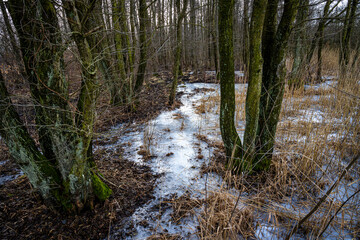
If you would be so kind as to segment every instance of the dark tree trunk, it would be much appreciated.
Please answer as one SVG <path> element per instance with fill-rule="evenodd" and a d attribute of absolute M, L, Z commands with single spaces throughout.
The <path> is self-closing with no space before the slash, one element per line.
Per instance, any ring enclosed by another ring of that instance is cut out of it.
<path fill-rule="evenodd" d="M 257 145 L 257 157 L 254 170 L 264 170 L 269 168 L 271 162 L 275 139 L 276 129 L 280 114 L 284 91 L 286 70 L 285 72 L 285 55 L 289 37 L 296 14 L 299 2 L 299 0 L 285 0 L 284 8 L 282 17 L 278 26 L 276 17 L 278 6 L 278 0 L 269 0 L 266 11 L 262 42 L 262 50 L 264 62 L 263 67 L 262 87 L 261 91 L 259 120 L 258 124 Z"/>
<path fill-rule="evenodd" d="M 5 4 L 4 4 L 3 0 L 0 0 L 0 6 L 2 14 L 8 35 L 10 39 L 10 43 L 12 47 L 14 55 L 15 55 L 17 61 L 18 60 L 20 63 L 22 59 L 20 51 L 15 38 L 15 34 L 14 32 L 11 24 L 7 13 Z"/>
<path fill-rule="evenodd" d="M 150 25 L 150 20 L 148 15 L 147 8 L 146 0 L 140 0 L 139 3 L 139 11 L 140 27 L 139 32 L 140 54 L 139 64 L 134 91 L 135 95 L 138 96 L 142 88 L 144 81 L 148 55 L 147 56 L 148 47 L 149 43 L 147 39 L 147 32 Z"/>
<path fill-rule="evenodd" d="M 220 111 L 220 129 L 226 152 L 227 162 L 228 167 L 237 171 L 241 161 L 242 153 L 242 148 L 241 141 L 235 127 L 234 117 L 235 109 L 235 83 L 234 64 L 233 41 L 233 24 L 234 0 L 219 0 L 219 18 L 218 22 L 219 26 L 219 42 L 220 64 L 220 92 L 221 96 Z"/>
<path fill-rule="evenodd" d="M 340 79 L 342 80 L 346 79 L 348 70 L 348 66 L 350 61 L 350 56 L 351 52 L 350 45 L 351 36 L 353 31 L 354 25 L 355 24 L 356 12 L 359 2 L 359 0 L 349 0 L 348 3 L 344 25 L 341 38 L 341 45 L 339 62 L 340 68 Z"/>
<path fill-rule="evenodd" d="M 295 33 L 295 45 L 293 51 L 293 63 L 289 81 L 288 81 L 290 89 L 296 89 L 301 87 L 305 83 L 302 79 L 305 68 L 304 64 L 306 51 L 306 19 L 308 18 L 309 4 L 309 0 L 306 0 L 301 3 L 296 18 L 296 29 L 294 29 Z"/>
<path fill-rule="evenodd" d="M 243 53 L 242 58 L 243 56 L 244 73 L 247 78 L 248 74 L 250 62 L 249 45 L 250 45 L 249 40 L 250 42 L 249 33 L 249 13 L 248 15 L 249 9 L 249 0 L 244 0 L 243 3 L 244 3 L 243 10 Z M 255 5 L 255 1 L 253 4 L 253 10 L 254 12 Z M 267 0 L 266 1 L 264 6 L 266 6 L 266 4 Z"/>
<path fill-rule="evenodd" d="M 318 62 L 318 66 L 321 68 L 321 53 L 323 42 L 324 31 L 329 13 L 331 3 L 334 1 L 330 0 L 327 0 L 323 11 L 323 15 L 319 22 L 319 24 L 317 30 L 311 43 L 309 51 L 307 55 L 306 62 L 307 67 L 309 68 L 313 54 L 317 45 L 320 49 L 318 51 L 318 60 L 319 62 L 320 59 L 320 63 Z M 317 72 L 317 74 L 321 73 L 321 69 Z M 309 71 L 310 75 L 312 74 Z"/>

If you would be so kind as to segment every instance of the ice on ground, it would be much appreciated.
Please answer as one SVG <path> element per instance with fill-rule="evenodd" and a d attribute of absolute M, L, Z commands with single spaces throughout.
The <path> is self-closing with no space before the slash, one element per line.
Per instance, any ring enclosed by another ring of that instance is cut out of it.
<path fill-rule="evenodd" d="M 333 80 L 337 78 L 333 76 L 327 76 L 327 78 L 322 78 L 327 81 L 324 82 L 319 84 L 307 85 L 305 85 L 304 88 L 306 90 L 312 89 L 315 90 L 321 90 L 319 89 L 326 90 L 336 86 L 338 82 L 335 80 Z"/>
<path fill-rule="evenodd" d="M 98 148 L 118 148 L 122 143 L 131 142 L 130 146 L 126 148 L 125 157 L 139 164 L 147 164 L 156 173 L 161 175 L 156 184 L 154 199 L 138 209 L 127 221 L 132 221 L 138 233 L 127 239 L 145 239 L 153 234 L 163 233 L 178 234 L 185 239 L 197 239 L 196 233 L 198 224 L 196 216 L 190 216 L 182 219 L 179 224 L 173 223 L 171 218 L 172 208 L 166 207 L 161 215 L 160 210 L 162 201 L 181 196 L 186 192 L 190 192 L 192 197 L 203 198 L 206 184 L 209 191 L 219 189 L 222 179 L 215 174 L 209 175 L 207 183 L 205 178 L 200 176 L 200 168 L 202 164 L 208 162 L 213 150 L 207 143 L 198 139 L 196 135 L 204 135 L 208 140 L 221 141 L 218 122 L 217 105 L 205 113 L 201 114 L 195 112 L 200 103 L 219 93 L 219 85 L 214 84 L 194 83 L 180 85 L 179 89 L 184 93 L 181 97 L 182 106 L 178 109 L 163 112 L 155 119 L 144 125 L 137 126 L 133 132 L 124 131 L 123 125 L 112 129 L 110 134 L 120 136 L 119 142 L 106 146 L 102 146 Z M 264 216 L 256 220 L 260 223 L 256 230 L 256 238 L 261 239 L 278 239 L 278 236 L 284 236 L 288 230 L 268 223 Z M 321 109 L 311 108 L 300 112 L 300 117 L 294 117 L 291 121 L 310 121 L 316 123 L 321 123 L 326 119 L 326 115 Z M 143 157 L 137 153 L 144 144 L 150 152 L 151 159 L 144 162 Z M 238 133 L 242 137 L 245 126 L 244 122 L 238 121 Z M 246 91 L 247 84 L 236 84 L 236 91 Z M 329 230 L 327 234 L 329 240 L 336 234 Z M 278 207 L 286 211 L 288 207 L 286 203 Z M 310 209 L 307 208 L 297 209 L 304 214 Z M 199 148 L 204 158 L 197 158 Z M 338 195 L 344 196 L 341 187 Z M 197 91 L 197 89 L 207 89 L 207 91 Z M 295 235 L 299 239 L 305 239 L 304 237 Z M 237 191 L 233 190 L 232 194 L 237 195 Z M 142 224 L 145 220 L 148 224 Z M 200 212 L 199 208 L 194 211 Z"/>
<path fill-rule="evenodd" d="M 23 175 L 23 173 L 21 170 L 19 173 L 11 175 L 6 175 L 0 176 L 0 186 L 6 183 L 7 182 L 11 181 L 16 179 L 22 175 Z"/>

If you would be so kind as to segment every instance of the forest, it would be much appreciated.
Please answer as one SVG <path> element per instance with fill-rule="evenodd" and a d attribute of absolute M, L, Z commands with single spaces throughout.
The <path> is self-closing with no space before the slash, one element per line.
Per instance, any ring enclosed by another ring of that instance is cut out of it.
<path fill-rule="evenodd" d="M 359 0 L 0 0 L 0 239 L 143 239 L 150 240 L 213 239 L 360 239 L 360 19 Z"/>

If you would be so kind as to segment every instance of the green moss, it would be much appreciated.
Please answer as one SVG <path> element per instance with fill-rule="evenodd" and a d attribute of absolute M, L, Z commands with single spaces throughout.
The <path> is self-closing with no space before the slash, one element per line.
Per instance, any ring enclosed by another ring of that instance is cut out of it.
<path fill-rule="evenodd" d="M 101 180 L 94 172 L 92 175 L 92 179 L 93 189 L 94 193 L 99 200 L 102 201 L 106 200 L 112 193 L 112 190 L 104 183 Z"/>

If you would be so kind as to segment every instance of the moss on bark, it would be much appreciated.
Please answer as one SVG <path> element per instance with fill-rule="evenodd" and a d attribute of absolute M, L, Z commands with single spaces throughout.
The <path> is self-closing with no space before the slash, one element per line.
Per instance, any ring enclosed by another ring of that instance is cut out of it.
<path fill-rule="evenodd" d="M 242 148 L 241 140 L 238 135 L 235 126 L 234 118 L 235 114 L 235 79 L 234 66 L 233 43 L 233 22 L 234 0 L 219 0 L 219 44 L 220 66 L 220 92 L 221 96 L 220 111 L 220 129 L 226 152 L 227 162 L 228 167 L 237 171 L 241 168 Z"/>
<path fill-rule="evenodd" d="M 260 97 L 261 92 L 262 74 L 263 60 L 261 50 L 261 39 L 263 26 L 264 22 L 267 0 L 254 0 L 251 20 L 250 31 L 250 61 L 248 66 L 249 68 L 249 77 L 247 93 L 246 98 L 246 124 L 244 138 L 244 158 L 245 164 L 247 168 L 251 169 L 253 160 L 255 156 L 255 143 L 258 126 Z"/>
<path fill-rule="evenodd" d="M 269 0 L 266 11 L 262 42 L 262 50 L 264 61 L 263 68 L 262 85 L 260 103 L 260 110 L 256 145 L 257 157 L 256 155 L 254 170 L 260 171 L 268 169 L 271 163 L 274 147 L 276 130 L 280 114 L 284 91 L 286 70 L 285 72 L 285 55 L 289 38 L 298 7 L 299 0 L 285 0 L 284 9 L 279 25 L 277 27 L 277 18 L 278 0 Z"/>

